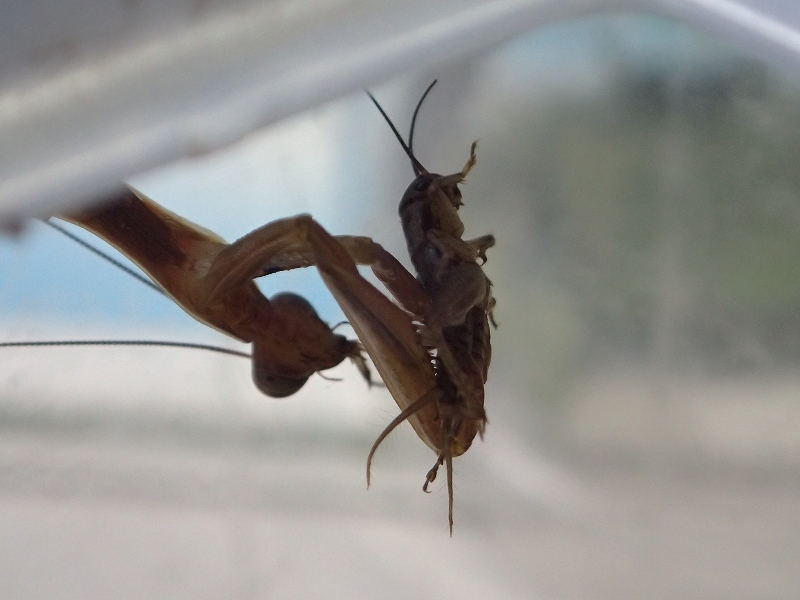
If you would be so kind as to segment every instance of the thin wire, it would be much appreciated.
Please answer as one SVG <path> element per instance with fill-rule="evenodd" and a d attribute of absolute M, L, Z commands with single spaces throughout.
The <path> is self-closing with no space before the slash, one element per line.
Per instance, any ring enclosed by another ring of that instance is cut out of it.
<path fill-rule="evenodd" d="M 159 293 L 166 296 L 166 294 L 161 288 L 145 277 L 92 245 L 73 234 L 61 226 L 49 220 L 43 222 L 62 234 L 111 264 L 128 274 Z"/>
<path fill-rule="evenodd" d="M 162 341 L 142 340 L 65 340 L 63 341 L 40 341 L 18 342 L 0 342 L 0 348 L 5 347 L 31 347 L 54 346 L 143 346 L 172 347 L 203 350 L 247 358 L 252 358 L 251 354 L 235 350 L 218 346 L 194 343 Z"/>

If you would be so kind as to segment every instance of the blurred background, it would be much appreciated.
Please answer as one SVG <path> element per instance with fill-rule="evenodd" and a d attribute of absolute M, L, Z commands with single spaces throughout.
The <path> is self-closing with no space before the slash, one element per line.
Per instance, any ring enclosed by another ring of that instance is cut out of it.
<path fill-rule="evenodd" d="M 372 90 L 403 132 L 421 92 L 434 77 L 440 81 L 423 107 L 415 139 L 416 155 L 429 170 L 447 174 L 463 167 L 473 139 L 480 139 L 477 165 L 463 187 L 466 236 L 497 235 L 486 266 L 498 302 L 487 401 L 487 436 L 456 462 L 455 533 L 448 538 L 446 491 L 440 481 L 429 496 L 419 490 L 435 458 L 405 425 L 380 446 L 368 492 L 363 468 L 371 443 L 398 410 L 385 390 L 369 390 L 349 363 L 330 373 L 342 382 L 315 379 L 286 401 L 264 398 L 251 385 L 247 361 L 175 349 L 0 349 L 0 598 L 521 598 L 563 599 L 671 598 L 795 598 L 800 584 L 800 202 L 800 85 L 779 70 L 675 21 L 633 13 L 553 23 L 488 54 L 429 72 L 416 72 Z M 232 240 L 275 218 L 309 211 L 333 234 L 370 235 L 408 265 L 396 205 L 414 174 L 392 134 L 364 94 L 355 94 L 257 133 L 225 151 L 147 173 L 129 182 L 160 204 Z M 233 345 L 148 289 L 38 222 L 31 221 L 19 239 L 0 239 L 0 334 L 4 340 L 147 338 L 209 342 Z M 266 295 L 288 289 L 308 297 L 327 322 L 343 317 L 314 270 L 266 277 L 259 282 Z"/>

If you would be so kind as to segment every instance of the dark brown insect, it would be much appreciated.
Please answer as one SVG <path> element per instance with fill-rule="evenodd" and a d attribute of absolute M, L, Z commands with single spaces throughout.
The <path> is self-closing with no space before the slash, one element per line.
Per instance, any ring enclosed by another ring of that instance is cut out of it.
<path fill-rule="evenodd" d="M 428 433 L 434 444 L 428 444 L 438 453 L 437 462 L 427 475 L 424 490 L 435 479 L 439 466 L 445 465 L 447 472 L 450 529 L 452 534 L 453 509 L 452 459 L 466 452 L 477 433 L 482 436 L 486 422 L 484 406 L 484 391 L 491 355 L 489 323 L 495 303 L 491 291 L 491 283 L 482 270 L 486 250 L 495 244 L 494 236 L 488 235 L 466 241 L 461 238 L 465 229 L 457 211 L 463 204 L 459 186 L 475 163 L 475 142 L 471 148 L 469 160 L 460 172 L 444 176 L 428 172 L 417 159 L 375 99 L 369 95 L 392 129 L 412 163 L 416 177 L 408 187 L 400 202 L 399 211 L 410 256 L 420 286 L 430 301 L 422 313 L 415 313 L 421 343 L 433 358 L 436 386 L 406 407 L 377 440 L 368 458 L 368 468 L 377 446 L 398 423 L 423 411 L 432 414 L 424 419 L 435 426 Z M 414 122 L 421 103 L 436 82 L 434 81 L 422 97 L 414 114 L 409 141 L 413 136 Z"/>

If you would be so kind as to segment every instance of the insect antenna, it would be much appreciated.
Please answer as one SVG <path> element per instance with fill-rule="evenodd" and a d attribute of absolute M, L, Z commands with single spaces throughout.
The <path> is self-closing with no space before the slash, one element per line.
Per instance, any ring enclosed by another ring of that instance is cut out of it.
<path fill-rule="evenodd" d="M 428 172 L 417 159 L 407 144 L 406 144 L 401 135 L 393 123 L 384 110 L 372 94 L 368 91 L 365 91 L 386 121 L 395 135 L 405 152 L 410 159 L 415 175 Z"/>
<path fill-rule="evenodd" d="M 117 268 L 128 274 L 159 293 L 166 296 L 166 294 L 161 288 L 145 277 L 112 257 L 106 253 L 68 231 L 67 229 L 47 219 L 44 223 L 111 264 Z"/>
<path fill-rule="evenodd" d="M 151 340 L 58 340 L 56 341 L 0 342 L 0 348 L 21 347 L 93 346 L 139 346 L 168 347 L 202 350 L 252 359 L 251 354 L 219 346 L 195 343 Z M 157 292 L 165 296 L 167 295 L 161 288 L 145 277 L 109 255 L 90 243 L 85 241 L 57 223 L 48 220 L 43 222 L 55 230 Z"/>
<path fill-rule="evenodd" d="M 411 122 L 408 140 L 409 151 L 413 154 L 413 140 L 417 116 L 424 101 L 431 90 L 439 80 L 435 79 L 428 87 L 423 94 L 417 104 L 414 111 Z M 416 177 L 420 175 L 412 160 L 412 166 L 414 169 Z"/>
<path fill-rule="evenodd" d="M 0 342 L 0 348 L 21 347 L 46 347 L 69 346 L 138 346 L 171 347 L 202 350 L 241 357 L 249 359 L 253 357 L 248 353 L 219 346 L 195 343 L 145 340 L 60 340 L 56 341 Z"/>

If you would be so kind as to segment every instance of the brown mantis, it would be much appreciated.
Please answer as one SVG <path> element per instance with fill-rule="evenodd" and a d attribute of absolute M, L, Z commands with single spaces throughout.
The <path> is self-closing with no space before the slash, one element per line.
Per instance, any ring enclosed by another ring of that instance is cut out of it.
<path fill-rule="evenodd" d="M 196 319 L 239 340 L 252 343 L 253 380 L 264 394 L 280 398 L 295 393 L 313 373 L 330 368 L 349 357 L 369 382 L 370 375 L 363 355 L 366 351 L 401 410 L 375 443 L 368 456 L 367 481 L 374 451 L 393 428 L 407 419 L 418 435 L 438 456 L 424 483 L 425 490 L 443 463 L 447 470 L 450 532 L 453 526 L 452 458 L 464 453 L 484 427 L 483 390 L 491 353 L 488 322 L 494 305 L 490 283 L 477 262 L 494 243 L 492 235 L 465 242 L 461 237 L 464 229 L 457 212 L 462 200 L 458 187 L 475 163 L 475 143 L 463 170 L 452 175 L 440 176 L 426 172 L 378 105 L 412 161 L 417 176 L 404 195 L 399 209 L 417 279 L 391 255 L 367 236 L 332 236 L 308 214 L 274 221 L 229 244 L 211 232 L 185 220 L 128 187 L 120 187 L 95 206 L 61 216 L 109 242 L 144 270 L 170 298 Z M 252 280 L 279 271 L 315 265 L 359 338 L 358 342 L 334 333 L 304 298 L 288 292 L 266 299 Z M 368 265 L 394 297 L 399 307 L 360 275 L 356 265 Z"/>

